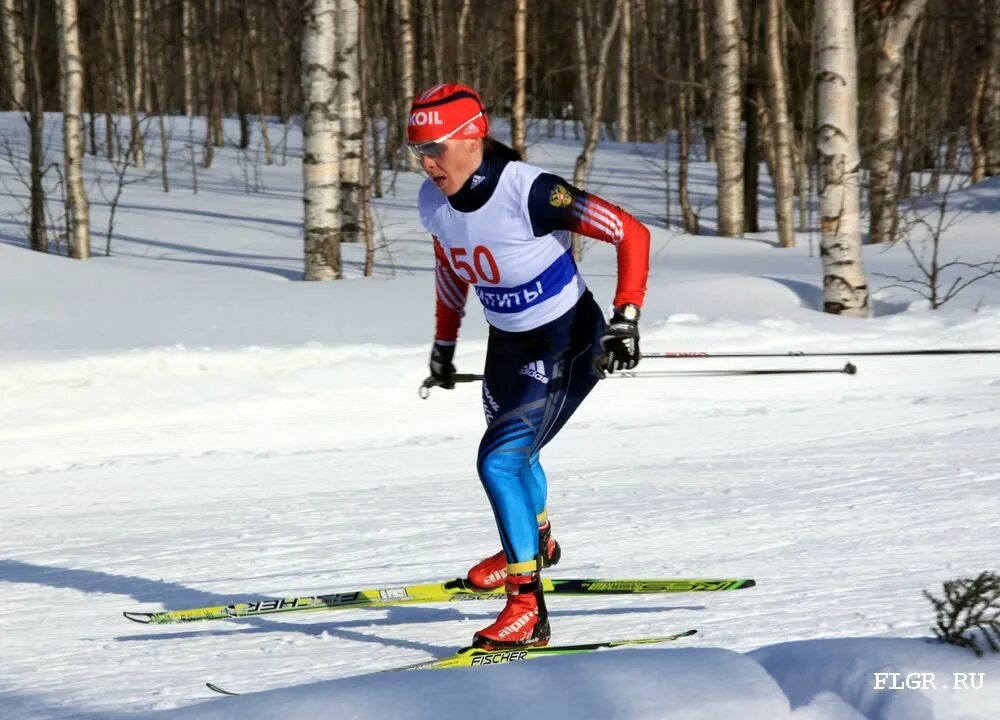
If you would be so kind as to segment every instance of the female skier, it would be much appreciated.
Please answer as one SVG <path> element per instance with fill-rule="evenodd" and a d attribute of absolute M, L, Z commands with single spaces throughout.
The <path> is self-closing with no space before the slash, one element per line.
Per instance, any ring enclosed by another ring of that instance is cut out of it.
<path fill-rule="evenodd" d="M 459 84 L 440 84 L 416 96 L 408 117 L 408 146 L 418 156 L 427 177 L 418 194 L 422 225 L 432 234 L 436 265 L 436 332 L 430 360 L 431 383 L 453 389 L 455 347 L 469 285 L 481 301 L 490 327 L 481 396 L 488 426 L 479 447 L 477 469 L 498 525 L 502 550 L 472 567 L 467 576 L 473 585 L 490 589 L 504 585 L 508 602 L 494 623 L 474 634 L 473 645 L 491 650 L 548 644 L 550 631 L 540 578 L 540 569 L 557 564 L 561 549 L 552 537 L 546 506 L 547 484 L 538 453 L 560 430 L 605 372 L 634 368 L 640 359 L 638 322 L 648 274 L 649 231 L 626 211 L 520 160 L 516 152 L 491 137 L 484 105 L 475 90 Z M 609 324 L 577 270 L 571 251 L 571 231 L 614 244 L 617 250 L 618 280 L 612 317 Z"/>

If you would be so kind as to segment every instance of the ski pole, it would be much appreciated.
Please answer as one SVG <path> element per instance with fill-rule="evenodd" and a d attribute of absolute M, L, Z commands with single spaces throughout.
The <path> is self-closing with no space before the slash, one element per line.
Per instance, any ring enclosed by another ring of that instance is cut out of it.
<path fill-rule="evenodd" d="M 682 376 L 687 377 L 718 377 L 776 375 L 823 374 L 842 374 L 853 375 L 857 374 L 857 368 L 853 363 L 847 362 L 843 367 L 832 369 L 793 369 L 789 368 L 773 369 L 749 369 L 673 371 L 649 371 L 645 372 L 623 371 L 610 375 L 606 379 L 621 378 L 645 378 Z"/>
<path fill-rule="evenodd" d="M 774 369 L 688 370 L 638 372 L 632 371 L 621 371 L 607 375 L 606 379 L 630 379 L 676 377 L 725 377 L 775 375 L 832 374 L 856 375 L 857 367 L 848 361 L 843 367 L 834 369 L 792 369 L 788 368 Z M 457 373 L 452 376 L 452 380 L 455 384 L 482 381 L 485 376 L 475 373 Z M 422 399 L 427 399 L 432 388 L 442 384 L 431 376 L 422 383 L 418 393 Z"/>
<path fill-rule="evenodd" d="M 472 373 L 454 373 L 451 380 L 456 384 L 461 383 L 469 383 L 483 380 L 484 375 Z M 443 385 L 432 376 L 428 376 L 423 382 L 420 387 L 419 392 L 421 399 L 427 399 L 430 393 L 431 388 Z"/>
<path fill-rule="evenodd" d="M 644 353 L 640 356 L 644 359 L 734 358 L 768 358 L 791 357 L 835 357 L 858 356 L 919 356 L 942 355 L 983 354 L 1000 354 L 1000 349 L 918 349 L 912 350 L 865 351 L 826 352 L 804 352 L 800 351 L 747 353 L 731 352 L 664 352 Z"/>

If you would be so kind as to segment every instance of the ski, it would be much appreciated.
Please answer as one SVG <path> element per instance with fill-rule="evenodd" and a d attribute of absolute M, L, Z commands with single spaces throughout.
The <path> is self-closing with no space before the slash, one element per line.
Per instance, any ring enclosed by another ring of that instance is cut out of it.
<path fill-rule="evenodd" d="M 267 599 L 198 608 L 152 612 L 125 611 L 123 615 L 130 620 L 146 624 L 167 624 L 220 619 L 230 619 L 297 612 L 317 611 L 369 607 L 384 607 L 417 603 L 439 603 L 472 600 L 505 599 L 504 589 L 482 590 L 472 585 L 465 579 L 459 578 L 443 582 L 361 590 L 323 595 Z M 728 591 L 754 587 L 754 579 L 684 579 L 559 579 L 543 578 L 543 590 L 548 595 L 590 596 L 616 594 L 651 594 Z"/>
<path fill-rule="evenodd" d="M 545 646 L 491 651 L 470 647 L 464 648 L 453 655 L 444 658 L 403 667 L 395 669 L 400 671 L 419 670 L 448 669 L 460 667 L 475 667 L 498 664 L 505 664 L 544 657 L 587 653 L 599 650 L 631 646 L 659 644 L 694 635 L 698 630 L 693 629 L 667 636 L 607 641 L 561 646 Z"/>
<path fill-rule="evenodd" d="M 634 646 L 659 644 L 694 635 L 698 630 L 692 629 L 666 636 L 638 638 L 587 643 L 573 645 L 532 647 L 491 651 L 470 647 L 464 648 L 450 656 L 378 672 L 399 672 L 403 671 L 449 669 L 464 667 L 480 667 L 488 665 L 506 664 L 546 657 L 588 653 L 600 650 Z M 216 693 L 229 696 L 237 696 L 243 693 L 231 691 L 208 681 L 205 686 Z"/>
<path fill-rule="evenodd" d="M 219 694 L 230 696 L 238 696 L 243 693 L 229 691 L 221 687 L 210 682 L 206 682 L 206 686 L 211 690 Z"/>

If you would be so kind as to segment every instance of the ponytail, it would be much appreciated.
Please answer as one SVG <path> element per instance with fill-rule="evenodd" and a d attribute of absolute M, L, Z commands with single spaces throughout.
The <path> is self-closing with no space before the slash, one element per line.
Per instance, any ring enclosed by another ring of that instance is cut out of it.
<path fill-rule="evenodd" d="M 484 138 L 484 153 L 505 161 L 519 161 L 524 160 L 519 152 L 490 135 Z"/>

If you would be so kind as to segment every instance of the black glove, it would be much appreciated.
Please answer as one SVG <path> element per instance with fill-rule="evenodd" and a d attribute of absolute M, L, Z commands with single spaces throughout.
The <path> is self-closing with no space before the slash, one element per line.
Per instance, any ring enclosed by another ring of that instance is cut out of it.
<path fill-rule="evenodd" d="M 455 386 L 453 378 L 456 371 L 453 361 L 456 345 L 435 342 L 432 348 L 429 365 L 431 377 L 439 387 L 452 390 Z"/>
<path fill-rule="evenodd" d="M 598 367 L 603 378 L 603 372 L 612 373 L 616 370 L 632 370 L 638 363 L 640 358 L 638 321 L 640 313 L 638 306 L 627 304 L 615 308 L 611 319 L 600 341 L 604 352 Z"/>

